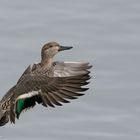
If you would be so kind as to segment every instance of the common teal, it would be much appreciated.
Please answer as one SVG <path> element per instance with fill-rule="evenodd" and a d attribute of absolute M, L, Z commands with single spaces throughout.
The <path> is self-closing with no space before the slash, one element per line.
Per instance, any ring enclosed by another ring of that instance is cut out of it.
<path fill-rule="evenodd" d="M 79 96 L 84 95 L 84 94 L 80 92 L 83 92 L 89 89 L 82 86 L 89 84 L 88 80 L 90 79 L 90 73 L 89 69 L 93 66 L 89 65 L 89 63 L 81 62 L 65 62 L 57 61 L 53 62 L 53 58 L 58 52 L 71 49 L 73 47 L 63 46 L 62 46 L 55 42 L 49 42 L 42 47 L 41 56 L 41 62 L 37 64 L 35 64 L 29 65 L 17 82 L 16 85 L 11 88 L 2 99 L 0 102 L 0 126 L 4 125 L 10 121 L 11 123 L 15 123 L 15 118 L 19 119 L 19 117 L 22 111 L 34 107 L 37 103 L 42 105 L 46 107 L 50 106 L 51 107 L 55 107 L 56 105 L 61 106 L 63 102 L 64 103 L 69 103 L 70 98 L 71 99 L 75 99 Z"/>

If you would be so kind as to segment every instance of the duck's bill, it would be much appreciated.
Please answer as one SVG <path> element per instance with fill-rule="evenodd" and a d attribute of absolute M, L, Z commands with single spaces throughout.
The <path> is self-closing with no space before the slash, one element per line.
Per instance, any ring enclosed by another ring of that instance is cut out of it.
<path fill-rule="evenodd" d="M 60 46 L 59 49 L 59 51 L 62 51 L 72 49 L 74 47 L 68 46 Z"/>

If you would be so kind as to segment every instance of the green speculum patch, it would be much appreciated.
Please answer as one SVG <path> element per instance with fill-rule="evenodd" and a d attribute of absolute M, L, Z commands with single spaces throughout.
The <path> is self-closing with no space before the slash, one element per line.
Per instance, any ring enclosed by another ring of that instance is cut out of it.
<path fill-rule="evenodd" d="M 16 103 L 16 114 L 18 119 L 19 117 L 19 116 L 22 111 L 24 107 L 24 105 L 25 99 L 18 99 Z"/>

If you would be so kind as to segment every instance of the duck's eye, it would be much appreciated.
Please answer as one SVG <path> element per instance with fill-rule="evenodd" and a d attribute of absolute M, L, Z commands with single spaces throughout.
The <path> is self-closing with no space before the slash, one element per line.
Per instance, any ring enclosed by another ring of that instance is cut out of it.
<path fill-rule="evenodd" d="M 54 47 L 52 46 L 54 45 L 50 45 L 50 48 Z"/>

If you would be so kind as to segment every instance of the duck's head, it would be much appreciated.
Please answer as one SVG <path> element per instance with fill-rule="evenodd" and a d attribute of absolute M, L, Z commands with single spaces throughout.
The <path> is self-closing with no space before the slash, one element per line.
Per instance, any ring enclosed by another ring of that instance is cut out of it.
<path fill-rule="evenodd" d="M 56 42 L 50 42 L 46 44 L 42 47 L 41 55 L 43 60 L 44 56 L 45 58 L 48 57 L 46 58 L 51 58 L 60 51 L 72 49 L 70 48 L 74 48 L 70 46 L 62 46 Z"/>

